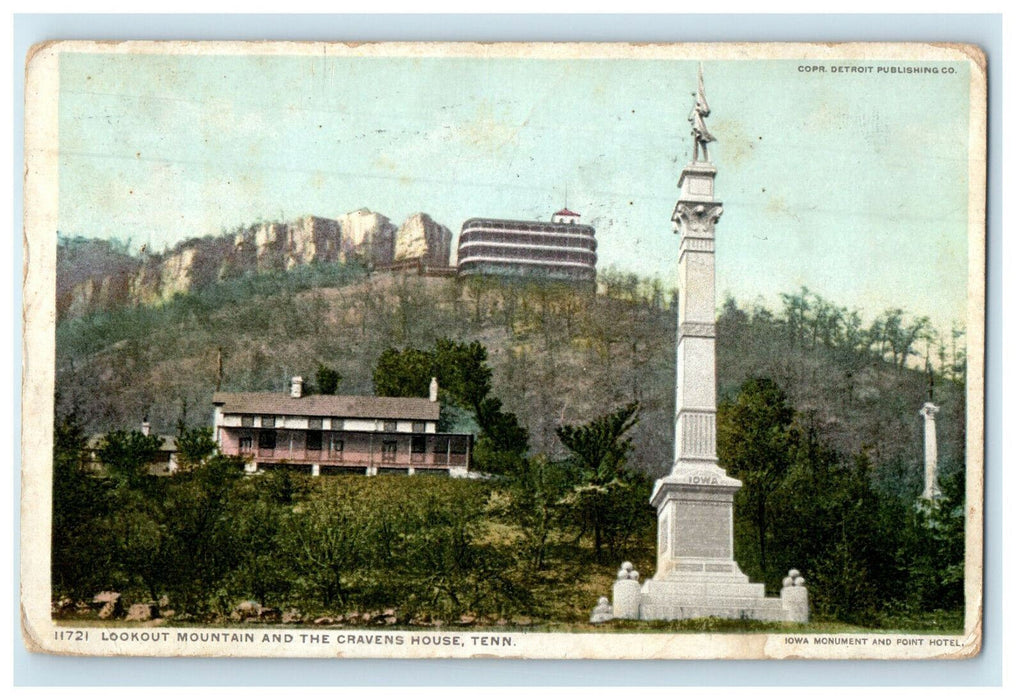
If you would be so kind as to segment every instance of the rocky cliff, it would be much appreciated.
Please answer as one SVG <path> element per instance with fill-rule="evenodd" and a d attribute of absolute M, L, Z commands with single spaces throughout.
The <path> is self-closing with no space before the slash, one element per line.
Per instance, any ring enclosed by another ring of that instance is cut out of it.
<path fill-rule="evenodd" d="M 416 213 L 409 217 L 398 230 L 395 245 L 394 258 L 395 262 L 409 260 L 422 259 L 425 264 L 433 266 L 448 266 L 450 256 L 452 232 L 446 227 L 436 222 L 426 213 Z"/>
<path fill-rule="evenodd" d="M 423 257 L 429 265 L 448 265 L 451 231 L 424 214 L 414 214 L 398 229 L 386 216 L 363 208 L 336 219 L 308 216 L 289 222 L 265 222 L 242 227 L 232 233 L 185 240 L 163 253 L 153 254 L 143 249 L 133 254 L 123 245 L 83 238 L 60 239 L 57 258 L 57 318 L 75 317 L 125 306 L 161 304 L 176 295 L 252 272 L 282 271 L 315 263 L 361 262 L 369 267 L 385 266 L 393 262 Z"/>
<path fill-rule="evenodd" d="M 363 208 L 347 214 L 340 219 L 341 233 L 341 260 L 346 261 L 358 261 L 376 266 L 389 264 L 394 259 L 395 233 L 397 229 L 387 217 Z"/>

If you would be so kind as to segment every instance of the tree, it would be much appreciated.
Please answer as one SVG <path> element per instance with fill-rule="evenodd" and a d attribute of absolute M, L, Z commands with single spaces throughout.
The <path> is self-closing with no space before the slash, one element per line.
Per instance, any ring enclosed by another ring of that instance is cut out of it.
<path fill-rule="evenodd" d="M 810 294 L 808 289 L 804 285 L 798 294 L 782 294 L 785 317 L 789 333 L 790 342 L 802 348 L 805 338 L 805 329 L 807 316 L 810 310 L 810 304 L 808 298 Z"/>
<path fill-rule="evenodd" d="M 157 458 L 162 442 L 160 437 L 155 435 L 147 435 L 138 430 L 129 431 L 115 430 L 105 436 L 97 453 L 100 462 L 106 466 L 117 481 L 133 488 L 139 486 L 148 474 L 148 465 Z"/>
<path fill-rule="evenodd" d="M 430 352 L 409 347 L 402 350 L 388 348 L 379 358 L 373 374 L 376 394 L 387 396 L 424 396 L 428 391 L 431 378 L 437 377 L 441 393 L 441 404 L 452 404 L 471 412 L 480 432 L 473 458 L 484 472 L 501 473 L 511 470 L 528 449 L 528 432 L 513 413 L 502 410 L 502 402 L 491 394 L 492 370 L 487 362 L 487 348 L 477 341 L 462 344 L 442 337 Z"/>
<path fill-rule="evenodd" d="M 294 570 L 301 573 L 294 582 L 310 601 L 314 600 L 323 609 L 343 609 L 367 588 L 367 571 L 373 569 L 373 546 L 387 540 L 378 537 L 380 522 L 386 518 L 387 512 L 373 507 L 373 503 L 358 497 L 339 497 L 347 494 L 343 492 L 332 498 L 313 498 L 300 510 L 294 511 L 284 522 L 285 553 Z M 327 484 L 321 493 L 331 493 L 327 489 L 335 484 Z M 340 484 L 341 489 L 348 485 Z"/>
<path fill-rule="evenodd" d="M 820 426 L 811 414 L 797 414 L 793 422 L 790 464 L 781 483 L 767 501 L 767 568 L 757 575 L 773 589 L 792 566 L 802 571 L 813 593 L 812 614 L 819 619 L 841 620 L 862 625 L 880 625 L 883 613 L 907 598 L 903 533 L 907 511 L 904 505 L 875 485 L 874 469 L 865 452 L 850 458 L 828 445 L 820 436 Z M 749 553 L 742 540 L 752 538 L 737 534 L 737 557 L 741 565 L 750 564 L 753 572 L 760 566 L 755 555 Z M 753 530 L 747 514 L 736 520 L 737 533 Z"/>
<path fill-rule="evenodd" d="M 117 505 L 110 517 L 110 524 L 112 548 L 112 562 L 117 572 L 119 590 L 143 590 L 151 600 L 156 600 L 180 571 L 173 538 L 168 533 L 167 524 L 171 519 L 165 504 L 156 496 L 167 484 L 162 479 L 159 484 L 149 484 L 146 490 L 127 487 L 124 482 L 115 490 Z"/>
<path fill-rule="evenodd" d="M 481 430 L 481 440 L 486 442 L 495 451 L 521 456 L 528 450 L 529 433 L 518 421 L 517 417 L 513 413 L 502 410 L 502 402 L 498 399 L 490 397 L 482 402 L 475 416 Z"/>
<path fill-rule="evenodd" d="M 108 586 L 110 549 L 109 534 L 105 519 L 111 507 L 108 482 L 91 476 L 86 469 L 86 439 L 75 415 L 71 414 L 57 421 L 54 430 L 53 465 L 53 508 L 51 538 L 51 570 L 54 596 L 68 595 L 72 600 L 79 600 Z"/>
<path fill-rule="evenodd" d="M 602 415 L 586 424 L 577 426 L 560 426 L 556 432 L 560 441 L 572 454 L 572 459 L 579 473 L 579 481 L 566 501 L 570 507 L 578 525 L 593 535 L 594 553 L 598 560 L 602 558 L 605 541 L 614 537 L 615 529 L 625 521 L 632 521 L 635 516 L 634 499 L 628 495 L 636 489 L 641 481 L 638 476 L 626 470 L 627 458 L 632 449 L 632 440 L 625 435 L 637 422 L 638 403 L 633 402 L 608 414 Z"/>
<path fill-rule="evenodd" d="M 373 374 L 374 392 L 379 396 L 404 397 L 422 397 L 428 395 L 433 363 L 432 353 L 414 348 L 408 347 L 401 350 L 391 348 L 385 349 L 378 359 Z"/>
<path fill-rule="evenodd" d="M 322 364 L 319 364 L 315 375 L 316 389 L 320 394 L 331 395 L 335 394 L 341 379 L 341 374 L 336 370 Z"/>
<path fill-rule="evenodd" d="M 744 483 L 736 498 L 736 516 L 753 524 L 758 545 L 758 559 L 761 575 L 768 571 L 768 506 L 771 496 L 781 483 L 789 466 L 794 443 L 793 424 L 795 413 L 783 391 L 773 380 L 766 378 L 751 378 L 744 382 L 736 398 L 722 403 L 719 411 L 718 434 L 718 453 L 721 464 Z"/>
<path fill-rule="evenodd" d="M 285 509 L 280 506 L 273 494 L 261 492 L 258 498 L 245 500 L 237 499 L 230 514 L 239 559 L 230 575 L 230 581 L 234 590 L 247 597 L 251 596 L 263 606 L 269 606 L 281 600 L 291 588 L 293 579 L 298 575 L 282 564 L 282 551 L 286 544 L 281 541 Z M 263 481 L 256 488 L 263 489 L 271 485 Z M 282 471 L 275 474 L 288 474 Z"/>
<path fill-rule="evenodd" d="M 908 562 L 908 586 L 912 602 L 922 610 L 951 610 L 962 609 L 964 604 L 965 510 L 965 473 L 960 472 L 941 479 L 943 498 L 933 501 L 922 500 L 917 503 L 909 527 L 903 561 Z"/>
<path fill-rule="evenodd" d="M 217 445 L 213 438 L 213 429 L 206 427 L 189 428 L 179 422 L 177 438 L 177 458 L 179 466 L 186 470 L 193 469 L 201 465 L 216 452 Z"/>
<path fill-rule="evenodd" d="M 557 436 L 564 446 L 571 451 L 588 479 L 606 483 L 620 473 L 625 465 L 627 457 L 632 448 L 632 440 L 624 436 L 637 422 L 638 403 L 632 402 L 626 406 L 599 417 L 586 424 L 579 426 L 562 426 L 557 429 Z"/>
<path fill-rule="evenodd" d="M 508 548 L 502 547 L 486 536 L 487 495 L 482 489 L 447 488 L 443 485 L 434 495 L 409 503 L 402 513 L 391 511 L 392 516 L 415 525 L 403 533 L 403 551 L 393 559 L 391 570 L 404 576 L 395 582 L 401 594 L 415 599 L 421 605 L 448 619 L 467 613 L 484 614 L 503 614 L 510 608 L 520 610 L 529 599 L 529 592 L 508 575 L 514 570 L 514 560 Z"/>
<path fill-rule="evenodd" d="M 572 485 L 571 472 L 565 465 L 552 463 L 546 456 L 540 455 L 526 460 L 521 460 L 519 468 L 514 471 L 510 486 L 511 500 L 509 512 L 522 531 L 525 539 L 525 550 L 531 570 L 538 571 L 544 569 L 550 538 L 564 510 L 563 498 Z"/>
<path fill-rule="evenodd" d="M 218 607 L 215 594 L 240 557 L 240 550 L 237 544 L 238 535 L 231 515 L 235 484 L 243 475 L 243 463 L 239 458 L 216 455 L 205 460 L 192 471 L 179 474 L 171 479 L 163 528 L 174 554 L 166 575 L 168 582 L 176 591 L 184 611 L 193 614 L 206 612 L 212 607 Z M 221 607 L 230 601 L 220 601 Z"/>
<path fill-rule="evenodd" d="M 492 370 L 487 363 L 488 355 L 486 348 L 480 342 L 459 343 L 446 338 L 437 340 L 433 354 L 432 369 L 442 389 L 448 393 L 456 403 L 480 416 L 483 412 L 483 405 L 491 392 L 492 384 Z"/>

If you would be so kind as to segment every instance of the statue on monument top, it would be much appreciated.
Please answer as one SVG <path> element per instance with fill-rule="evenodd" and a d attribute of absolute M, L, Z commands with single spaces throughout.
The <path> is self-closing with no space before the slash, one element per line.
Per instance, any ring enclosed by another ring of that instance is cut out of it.
<path fill-rule="evenodd" d="M 688 118 L 692 126 L 691 133 L 694 139 L 693 161 L 697 163 L 699 150 L 702 148 L 704 162 L 709 161 L 707 149 L 707 143 L 717 140 L 709 131 L 704 119 L 712 113 L 706 100 L 703 78 L 702 62 L 699 69 L 698 86 L 698 92 L 691 95 L 695 98 L 695 104 Z"/>

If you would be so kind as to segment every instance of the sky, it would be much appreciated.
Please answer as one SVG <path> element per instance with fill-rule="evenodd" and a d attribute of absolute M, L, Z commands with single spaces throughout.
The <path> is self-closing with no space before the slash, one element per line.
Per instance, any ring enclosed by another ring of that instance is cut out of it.
<path fill-rule="evenodd" d="M 218 233 L 262 220 L 286 220 L 309 214 L 334 218 L 365 206 L 399 223 L 423 210 L 455 233 L 471 216 L 545 220 L 566 204 L 597 230 L 598 265 L 660 278 L 674 287 L 678 240 L 670 223 L 681 169 L 691 156 L 688 117 L 699 66 L 694 61 L 621 59 L 569 60 L 307 56 L 181 56 L 70 54 L 61 56 L 59 118 L 59 223 L 62 234 L 125 240 L 157 251 L 187 237 Z M 799 71 L 806 61 L 772 60 L 705 61 L 711 159 L 718 168 L 716 192 L 725 209 L 717 228 L 717 295 L 777 308 L 780 295 L 803 287 L 872 318 L 889 306 L 928 316 L 942 331 L 965 320 L 967 272 L 967 133 L 969 76 L 966 63 L 924 64 L 955 68 L 952 74 L 927 75 L 830 73 L 831 67 L 855 62 L 817 61 L 825 74 Z"/>

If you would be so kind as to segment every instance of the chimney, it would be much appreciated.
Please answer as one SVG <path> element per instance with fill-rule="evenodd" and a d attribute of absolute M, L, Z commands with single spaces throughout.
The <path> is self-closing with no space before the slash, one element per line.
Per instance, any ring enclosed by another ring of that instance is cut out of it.
<path fill-rule="evenodd" d="M 148 416 L 145 416 L 142 421 L 141 428 L 142 435 L 149 436 L 151 431 L 151 426 L 148 420 Z"/>
<path fill-rule="evenodd" d="M 436 377 L 432 377 L 431 380 L 429 390 L 429 400 L 432 402 L 437 402 L 438 396 L 439 385 Z"/>
<path fill-rule="evenodd" d="M 291 389 L 290 396 L 293 398 L 301 398 L 302 394 L 303 380 L 301 376 L 294 376 L 291 380 Z"/>

